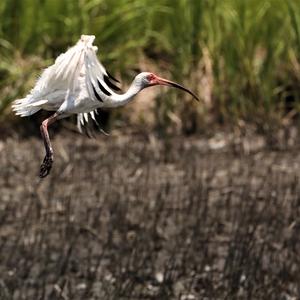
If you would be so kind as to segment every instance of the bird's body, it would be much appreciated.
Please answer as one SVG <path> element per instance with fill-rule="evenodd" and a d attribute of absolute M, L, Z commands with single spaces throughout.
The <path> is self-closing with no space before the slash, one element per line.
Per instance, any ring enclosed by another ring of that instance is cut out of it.
<path fill-rule="evenodd" d="M 50 171 L 53 160 L 53 153 L 47 129 L 48 125 L 57 120 L 73 114 L 78 114 L 78 126 L 81 131 L 81 125 L 88 121 L 89 117 L 95 120 L 94 112 L 99 108 L 110 108 L 124 105 L 133 99 L 136 94 L 147 87 L 157 85 L 166 85 L 176 87 L 186 91 L 197 98 L 193 93 L 181 86 L 173 82 L 161 78 L 149 72 L 143 72 L 136 76 L 126 93 L 120 95 L 114 91 L 121 91 L 116 84 L 117 80 L 110 75 L 96 57 L 97 46 L 93 46 L 94 36 L 82 35 L 77 44 L 58 57 L 53 65 L 45 69 L 35 86 L 25 98 L 14 101 L 13 109 L 17 115 L 24 116 L 28 116 L 33 114 L 42 109 L 50 111 L 55 111 L 54 115 L 44 121 L 41 126 L 41 132 L 45 143 L 46 155 L 44 161 L 41 166 L 40 176 L 45 177 Z"/>
<path fill-rule="evenodd" d="M 76 45 L 63 54 L 58 57 L 53 65 L 46 69 L 38 80 L 36 85 L 26 98 L 15 101 L 13 108 L 18 115 L 27 116 L 41 109 L 52 111 L 58 111 L 65 114 L 71 114 L 88 113 L 100 107 L 110 107 L 113 102 L 110 98 L 118 95 L 103 81 L 104 76 L 109 76 L 99 62 L 95 58 L 96 47 L 92 45 L 94 38 L 93 36 L 82 36 Z M 107 93 L 102 92 L 98 87 L 92 87 L 90 82 L 99 80 Z M 86 70 L 88 69 L 97 68 L 98 73 L 96 78 L 92 78 L 92 73 Z M 96 61 L 90 61 L 86 59 L 87 55 L 91 56 L 91 53 L 95 55 L 91 57 Z M 91 86 L 89 91 L 88 84 Z"/>

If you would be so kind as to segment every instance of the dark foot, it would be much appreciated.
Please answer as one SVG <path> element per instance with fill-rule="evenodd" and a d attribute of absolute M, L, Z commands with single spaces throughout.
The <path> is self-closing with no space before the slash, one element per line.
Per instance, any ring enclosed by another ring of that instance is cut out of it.
<path fill-rule="evenodd" d="M 52 167 L 53 162 L 53 158 L 52 156 L 48 156 L 46 155 L 40 168 L 40 175 L 39 173 L 40 178 L 44 178 L 45 177 L 49 174 Z"/>

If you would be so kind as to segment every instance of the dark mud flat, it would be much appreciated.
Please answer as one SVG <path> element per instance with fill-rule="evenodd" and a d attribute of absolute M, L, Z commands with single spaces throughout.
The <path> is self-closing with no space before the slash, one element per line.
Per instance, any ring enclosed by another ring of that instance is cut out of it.
<path fill-rule="evenodd" d="M 73 299 L 178 299 L 182 300 L 205 299 L 297 299 L 300 294 L 300 150 L 278 151 L 263 150 L 247 154 L 217 145 L 210 149 L 197 139 L 176 139 L 165 142 L 132 136 L 123 138 L 99 136 L 95 141 L 79 135 L 62 133 L 54 139 L 56 159 L 51 175 L 41 181 L 37 176 L 44 149 L 41 141 L 35 138 L 24 140 L 9 139 L 0 143 L 0 299 Z"/>

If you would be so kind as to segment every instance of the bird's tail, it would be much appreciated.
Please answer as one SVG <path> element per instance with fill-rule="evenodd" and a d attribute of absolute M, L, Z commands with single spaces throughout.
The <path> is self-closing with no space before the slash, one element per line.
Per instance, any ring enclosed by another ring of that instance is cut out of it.
<path fill-rule="evenodd" d="M 29 116 L 35 113 L 40 110 L 42 105 L 48 102 L 47 100 L 32 101 L 32 99 L 28 97 L 24 98 L 15 100 L 12 105 L 12 110 L 16 113 L 14 114 L 19 115 L 22 117 Z"/>

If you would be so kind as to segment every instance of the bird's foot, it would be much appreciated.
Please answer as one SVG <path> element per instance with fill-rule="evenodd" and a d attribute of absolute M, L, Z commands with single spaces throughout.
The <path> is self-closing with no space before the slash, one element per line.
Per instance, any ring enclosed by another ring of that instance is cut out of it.
<path fill-rule="evenodd" d="M 51 155 L 46 155 L 40 167 L 40 175 L 39 173 L 40 178 L 44 178 L 45 177 L 49 174 L 52 167 L 53 161 L 53 156 Z"/>

